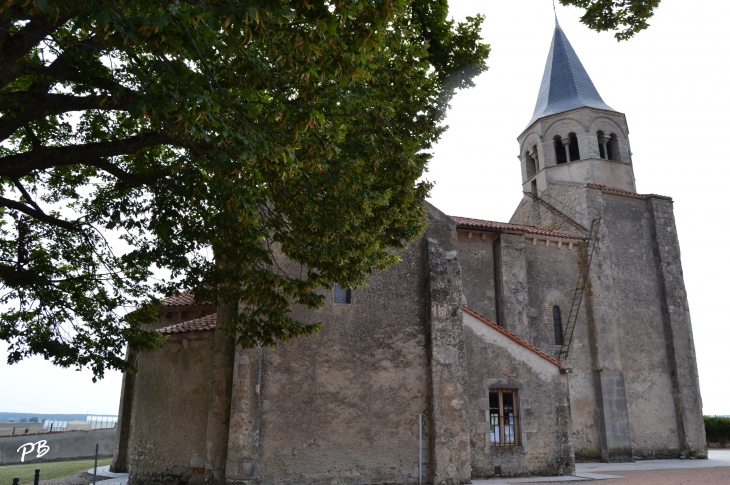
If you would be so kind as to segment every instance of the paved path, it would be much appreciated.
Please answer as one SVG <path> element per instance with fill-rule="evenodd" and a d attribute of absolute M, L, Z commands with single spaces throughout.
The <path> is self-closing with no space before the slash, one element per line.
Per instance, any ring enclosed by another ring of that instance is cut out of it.
<path fill-rule="evenodd" d="M 730 449 L 709 450 L 708 460 L 683 459 L 661 460 L 642 460 L 631 463 L 576 463 L 576 476 L 550 477 L 500 478 L 484 480 L 474 480 L 472 485 L 500 485 L 546 483 L 555 482 L 559 483 L 602 480 L 621 478 L 627 475 L 634 475 L 636 471 L 694 469 L 700 469 L 724 467 L 730 467 Z M 722 481 L 717 483 L 730 483 Z"/>
<path fill-rule="evenodd" d="M 97 477 L 104 478 L 103 483 L 106 485 L 127 485 L 128 479 L 128 473 L 114 473 L 109 471 L 110 465 L 105 465 L 107 466 L 98 467 L 96 471 Z M 95 474 L 94 473 L 94 469 L 92 468 L 86 471 L 91 475 Z"/>
<path fill-rule="evenodd" d="M 581 482 L 622 478 L 637 475 L 635 472 L 655 470 L 660 471 L 686 469 L 700 469 L 724 467 L 730 468 L 730 448 L 721 450 L 709 450 L 708 459 L 704 460 L 677 459 L 671 460 L 643 460 L 630 463 L 582 463 L 576 464 L 576 476 L 508 478 L 502 479 L 474 480 L 472 485 L 501 485 L 520 484 Z M 97 477 L 104 477 L 103 485 L 127 485 L 128 479 L 128 473 L 111 473 L 108 465 L 97 468 Z M 718 482 L 716 478 L 709 482 L 703 482 L 693 479 L 689 483 L 730 483 L 730 474 L 728 474 L 728 482 Z M 94 473 L 93 468 L 88 470 L 89 475 Z M 659 483 L 653 481 L 641 483 Z"/>

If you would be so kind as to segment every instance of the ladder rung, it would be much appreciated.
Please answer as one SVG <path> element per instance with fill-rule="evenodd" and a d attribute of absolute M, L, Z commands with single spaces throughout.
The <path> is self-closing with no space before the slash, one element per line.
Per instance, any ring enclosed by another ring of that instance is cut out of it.
<path fill-rule="evenodd" d="M 590 271 L 590 267 L 594 253 L 598 248 L 597 243 L 599 226 L 601 218 L 592 219 L 588 240 L 585 240 L 584 253 L 584 264 L 579 272 L 575 290 L 572 295 L 571 306 L 565 328 L 563 342 L 558 353 L 558 360 L 562 361 L 567 358 L 572 341 L 573 334 L 580 308 L 586 284 Z"/>

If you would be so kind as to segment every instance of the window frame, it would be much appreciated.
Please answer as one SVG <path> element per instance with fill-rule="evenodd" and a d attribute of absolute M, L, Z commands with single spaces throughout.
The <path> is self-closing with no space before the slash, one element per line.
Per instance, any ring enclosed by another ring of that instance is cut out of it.
<path fill-rule="evenodd" d="M 495 388 L 489 388 L 488 395 L 489 406 L 487 412 L 487 419 L 489 426 L 489 440 L 490 446 L 511 447 L 522 446 L 521 433 L 521 429 L 519 417 L 519 389 Z M 512 413 L 505 413 L 505 395 L 511 396 L 512 406 Z M 496 394 L 497 400 L 497 407 L 493 406 L 493 394 Z M 492 412 L 497 409 L 497 413 Z"/>

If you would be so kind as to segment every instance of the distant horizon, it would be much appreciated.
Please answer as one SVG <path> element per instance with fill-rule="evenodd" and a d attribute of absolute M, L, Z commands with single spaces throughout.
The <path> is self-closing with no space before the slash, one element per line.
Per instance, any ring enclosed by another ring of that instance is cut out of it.
<path fill-rule="evenodd" d="M 118 416 L 118 414 L 105 414 L 83 413 L 38 413 L 16 412 L 4 412 L 0 411 L 0 422 L 8 422 L 7 419 L 16 418 L 29 418 L 36 417 L 40 419 L 44 418 L 56 420 L 67 417 L 82 417 L 82 419 L 67 419 L 68 421 L 72 421 L 76 420 L 85 421 L 88 416 Z"/>

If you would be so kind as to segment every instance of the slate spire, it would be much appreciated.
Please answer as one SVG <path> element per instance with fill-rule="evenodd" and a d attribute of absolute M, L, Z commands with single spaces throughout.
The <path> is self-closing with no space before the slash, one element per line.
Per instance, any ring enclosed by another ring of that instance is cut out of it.
<path fill-rule="evenodd" d="M 588 107 L 611 111 L 616 111 L 605 104 L 560 26 L 556 17 L 554 34 L 548 57 L 533 116 L 528 126 L 543 117 L 583 107 Z"/>

